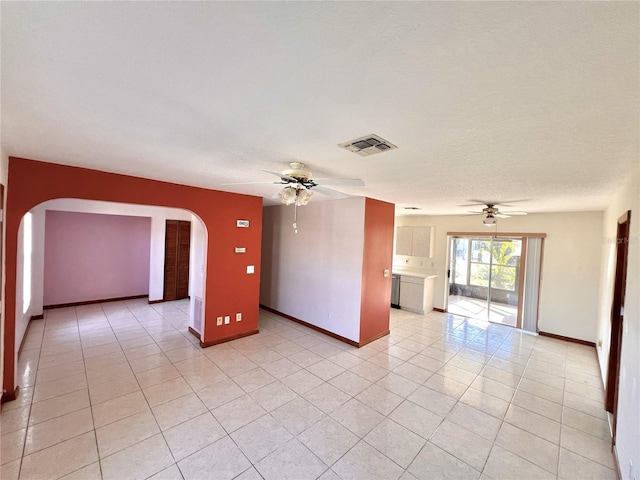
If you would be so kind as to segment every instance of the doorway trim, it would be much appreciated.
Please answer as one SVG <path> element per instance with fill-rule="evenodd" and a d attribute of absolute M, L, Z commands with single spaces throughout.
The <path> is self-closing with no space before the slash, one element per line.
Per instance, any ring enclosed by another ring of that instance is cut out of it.
<path fill-rule="evenodd" d="M 626 289 L 627 266 L 630 229 L 631 211 L 627 210 L 617 221 L 615 269 L 614 286 L 611 310 L 611 331 L 605 403 L 605 409 L 612 413 L 612 444 L 615 445 L 616 439 L 618 392 L 619 385 L 620 363 L 623 330 L 624 310 L 624 304 Z"/>
<path fill-rule="evenodd" d="M 444 300 L 445 312 L 448 312 L 449 302 L 450 267 L 451 245 L 451 239 L 456 236 L 463 237 L 491 237 L 492 239 L 501 238 L 520 238 L 524 241 L 522 243 L 521 266 L 518 281 L 518 289 L 521 293 L 519 295 L 517 309 L 517 322 L 515 328 L 521 329 L 523 322 L 523 300 L 525 271 L 527 247 L 527 238 L 537 238 L 546 239 L 547 233 L 533 232 L 526 233 L 518 232 L 500 232 L 492 231 L 488 232 L 476 231 L 447 231 L 447 269 L 448 273 L 445 277 L 446 284 L 444 290 L 445 296 Z M 544 248 L 542 248 L 540 262 L 540 269 L 542 269 L 542 265 Z M 542 279 L 542 272 L 540 272 L 538 291 L 540 290 Z M 539 317 L 539 311 L 540 303 L 538 297 L 538 313 L 537 317 Z"/>

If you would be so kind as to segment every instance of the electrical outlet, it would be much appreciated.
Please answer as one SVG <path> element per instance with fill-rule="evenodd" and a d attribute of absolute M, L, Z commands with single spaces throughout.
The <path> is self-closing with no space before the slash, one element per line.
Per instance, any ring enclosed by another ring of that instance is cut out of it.
<path fill-rule="evenodd" d="M 240 313 L 236 313 L 236 322 L 240 322 L 242 319 L 242 314 Z"/>
<path fill-rule="evenodd" d="M 217 317 L 217 326 L 221 326 L 222 324 L 223 318 L 221 317 Z"/>
<path fill-rule="evenodd" d="M 225 325 L 230 323 L 230 316 L 225 316 L 224 319 L 224 323 Z"/>

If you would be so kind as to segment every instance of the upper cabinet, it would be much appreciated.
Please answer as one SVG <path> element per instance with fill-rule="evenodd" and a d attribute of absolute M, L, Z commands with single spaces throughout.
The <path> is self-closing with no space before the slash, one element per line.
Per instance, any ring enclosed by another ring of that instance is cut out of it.
<path fill-rule="evenodd" d="M 428 258 L 433 256 L 433 227 L 422 227 L 400 226 L 396 228 L 396 243 L 395 254 Z"/>

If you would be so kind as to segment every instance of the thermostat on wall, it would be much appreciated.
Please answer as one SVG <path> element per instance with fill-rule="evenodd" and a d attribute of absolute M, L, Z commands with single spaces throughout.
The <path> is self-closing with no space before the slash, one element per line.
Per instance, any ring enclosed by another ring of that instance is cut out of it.
<path fill-rule="evenodd" d="M 237 227 L 242 228 L 248 228 L 249 226 L 249 220 L 237 220 Z"/>
<path fill-rule="evenodd" d="M 235 247 L 235 253 L 246 253 L 246 248 L 244 247 Z"/>

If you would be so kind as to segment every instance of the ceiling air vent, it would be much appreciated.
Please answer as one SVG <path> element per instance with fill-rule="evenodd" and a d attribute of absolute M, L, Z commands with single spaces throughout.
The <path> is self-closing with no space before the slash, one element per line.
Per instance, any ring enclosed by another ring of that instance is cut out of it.
<path fill-rule="evenodd" d="M 398 148 L 397 146 L 374 134 L 370 134 L 354 140 L 339 144 L 340 147 L 362 156 L 367 156 Z"/>

